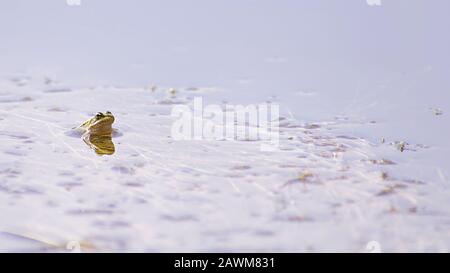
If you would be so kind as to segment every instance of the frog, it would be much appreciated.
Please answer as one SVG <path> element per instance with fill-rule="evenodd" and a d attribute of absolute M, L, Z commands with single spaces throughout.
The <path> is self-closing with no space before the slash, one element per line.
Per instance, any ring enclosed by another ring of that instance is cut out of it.
<path fill-rule="evenodd" d="M 78 128 L 85 130 L 85 134 L 96 135 L 94 136 L 111 135 L 113 132 L 112 125 L 116 119 L 110 111 L 106 111 L 105 113 L 99 112 L 92 118 L 88 120 L 81 124 Z"/>
<path fill-rule="evenodd" d="M 82 136 L 83 141 L 99 155 L 112 155 L 115 151 L 115 147 L 112 141 L 112 136 L 115 131 L 112 127 L 112 125 L 116 119 L 110 111 L 106 111 L 105 113 L 99 112 L 93 117 L 80 125 L 74 128 L 80 130 L 84 132 Z"/>

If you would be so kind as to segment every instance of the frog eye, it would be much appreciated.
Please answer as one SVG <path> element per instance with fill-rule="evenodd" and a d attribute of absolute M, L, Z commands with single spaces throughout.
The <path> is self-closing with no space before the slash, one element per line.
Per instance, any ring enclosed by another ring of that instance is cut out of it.
<path fill-rule="evenodd" d="M 106 114 L 110 114 L 108 115 L 113 114 L 109 111 L 106 111 Z"/>
<path fill-rule="evenodd" d="M 96 118 L 100 118 L 103 117 L 103 113 L 99 112 L 96 114 Z"/>

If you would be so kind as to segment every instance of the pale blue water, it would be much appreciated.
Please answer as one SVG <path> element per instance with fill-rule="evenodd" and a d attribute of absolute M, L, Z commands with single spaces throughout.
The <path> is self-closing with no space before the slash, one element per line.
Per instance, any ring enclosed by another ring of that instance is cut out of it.
<path fill-rule="evenodd" d="M 448 78 L 450 37 L 446 35 L 450 22 L 447 15 L 450 3 L 444 0 L 428 1 L 383 1 L 380 7 L 369 6 L 364 0 L 338 1 L 259 1 L 254 0 L 234 1 L 198 1 L 194 4 L 184 1 L 135 1 L 83 0 L 80 6 L 68 6 L 64 0 L 20 1 L 1 1 L 0 18 L 0 72 L 4 74 L 25 71 L 47 74 L 71 83 L 80 84 L 104 83 L 131 86 L 151 84 L 170 86 L 218 86 L 229 91 L 225 99 L 253 102 L 276 95 L 298 119 L 315 120 L 341 115 L 359 115 L 377 118 L 400 114 L 403 120 L 429 107 L 449 108 L 449 84 Z M 297 91 L 313 91 L 321 96 L 309 98 L 290 96 Z M 450 130 L 444 131 L 446 140 Z M 413 135 L 421 132 L 412 130 Z"/>
<path fill-rule="evenodd" d="M 0 0 L 0 76 L 5 77 L 18 74 L 52 77 L 71 87 L 106 85 L 137 87 L 152 84 L 175 87 L 216 87 L 223 91 L 205 96 L 205 102 L 227 101 L 248 104 L 269 100 L 281 104 L 280 109 L 284 116 L 292 116 L 301 121 L 333 121 L 336 116 L 345 117 L 359 125 L 338 128 L 345 134 L 363 138 L 376 145 L 384 138 L 387 142 L 406 141 L 414 145 L 425 145 L 431 148 L 415 153 L 393 154 L 382 149 L 376 151 L 381 156 L 388 155 L 405 164 L 397 167 L 402 176 L 414 177 L 448 189 L 450 173 L 447 156 L 450 151 L 450 54 L 449 19 L 450 2 L 446 0 L 421 1 L 417 0 L 384 0 L 379 7 L 369 6 L 365 0 L 331 1 L 322 0 L 308 1 L 295 0 L 279 1 L 251 0 L 200 0 L 193 2 L 180 0 L 156 1 L 82 0 L 81 6 L 68 6 L 64 0 L 18 1 Z M 125 112 L 129 105 L 125 100 L 110 103 Z M 429 107 L 442 108 L 443 115 L 435 116 Z M 32 96 L 39 93 L 31 88 L 26 94 Z M 441 206 L 436 201 L 428 200 L 436 206 Z"/>

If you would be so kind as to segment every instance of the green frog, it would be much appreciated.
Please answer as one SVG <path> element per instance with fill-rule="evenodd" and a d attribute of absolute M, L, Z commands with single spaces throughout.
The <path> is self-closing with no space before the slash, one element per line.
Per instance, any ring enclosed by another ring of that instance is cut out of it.
<path fill-rule="evenodd" d="M 93 149 L 94 149 L 97 154 L 102 155 L 112 155 L 115 151 L 115 147 L 112 141 L 112 136 L 113 130 L 112 125 L 116 119 L 110 111 L 106 111 L 105 113 L 99 112 L 92 118 L 86 121 L 76 128 L 84 131 L 82 138 L 87 145 Z"/>
<path fill-rule="evenodd" d="M 115 119 L 111 112 L 109 111 L 104 112 L 106 113 L 99 112 L 92 118 L 86 121 L 77 128 L 79 128 L 83 129 L 88 133 L 92 135 L 98 135 L 96 136 L 105 135 L 111 135 L 113 131 L 112 126 L 113 122 L 114 124 Z"/>

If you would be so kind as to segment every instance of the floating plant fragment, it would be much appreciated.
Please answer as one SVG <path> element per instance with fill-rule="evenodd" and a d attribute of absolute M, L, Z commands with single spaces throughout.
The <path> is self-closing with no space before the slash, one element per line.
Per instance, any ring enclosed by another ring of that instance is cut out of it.
<path fill-rule="evenodd" d="M 438 108 L 430 108 L 430 109 L 433 113 L 435 115 L 443 115 L 443 113 L 442 109 Z"/>
<path fill-rule="evenodd" d="M 305 181 L 309 179 L 309 178 L 314 176 L 311 172 L 305 171 L 307 172 L 304 172 L 300 174 L 299 173 L 298 180 L 301 181 Z"/>
<path fill-rule="evenodd" d="M 403 142 L 405 141 L 401 141 L 395 144 L 395 145 L 397 149 L 401 152 L 405 152 L 404 151 L 406 147 L 407 143 Z"/>
<path fill-rule="evenodd" d="M 175 88 L 171 88 L 167 90 L 167 92 L 171 97 L 175 97 L 177 93 L 177 90 Z"/>
<path fill-rule="evenodd" d="M 368 161 L 372 163 L 372 164 L 381 165 L 395 165 L 396 163 L 390 160 L 386 159 L 382 159 L 378 160 L 373 159 Z"/>

